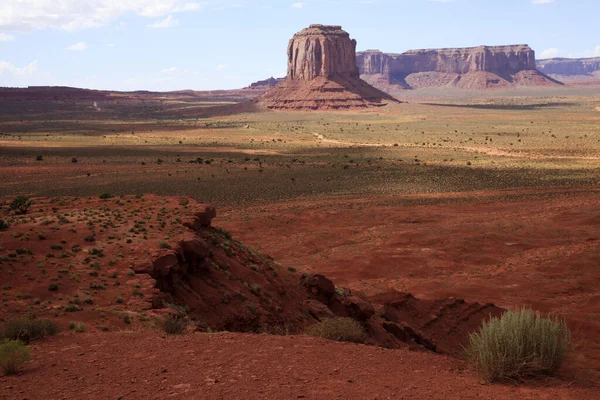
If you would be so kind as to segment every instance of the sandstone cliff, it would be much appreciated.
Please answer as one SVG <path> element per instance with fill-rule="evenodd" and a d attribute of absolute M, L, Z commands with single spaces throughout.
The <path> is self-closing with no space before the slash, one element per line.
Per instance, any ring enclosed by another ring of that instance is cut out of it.
<path fill-rule="evenodd" d="M 311 25 L 293 36 L 289 43 L 287 52 L 288 58 L 287 78 L 283 82 L 259 97 L 256 101 L 271 109 L 301 110 L 312 109 L 343 109 L 381 106 L 397 101 L 385 93 L 371 86 L 359 78 L 359 70 L 356 64 L 356 42 L 339 26 Z"/>
<path fill-rule="evenodd" d="M 390 88 L 389 84 L 404 88 L 416 88 L 430 86 L 452 86 L 479 89 L 494 87 L 507 87 L 513 85 L 546 85 L 555 83 L 536 70 L 535 53 L 528 45 L 513 45 L 511 46 L 482 46 L 470 48 L 459 48 L 416 50 L 411 50 L 401 54 L 386 54 L 374 49 L 357 54 L 357 63 L 361 76 L 366 80 L 385 90 Z"/>
<path fill-rule="evenodd" d="M 577 80 L 591 80 L 600 81 L 600 57 L 594 58 L 583 58 L 579 59 L 559 58 L 540 60 L 536 61 L 537 69 L 546 74 L 562 80 L 566 80 L 570 81 Z"/>

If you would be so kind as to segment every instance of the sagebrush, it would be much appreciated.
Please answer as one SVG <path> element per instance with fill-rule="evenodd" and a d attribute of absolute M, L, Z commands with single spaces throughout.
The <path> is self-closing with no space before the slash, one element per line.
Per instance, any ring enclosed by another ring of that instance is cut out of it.
<path fill-rule="evenodd" d="M 163 318 L 161 324 L 162 328 L 166 333 L 170 335 L 179 334 L 183 333 L 187 325 L 187 323 L 184 318 L 178 316 L 168 315 Z"/>
<path fill-rule="evenodd" d="M 50 336 L 55 335 L 58 331 L 58 326 L 50 320 L 46 319 L 39 319 L 31 317 L 25 317 L 21 318 L 8 320 L 0 332 L 0 339 L 16 340 L 20 338 L 25 334 L 32 340 L 42 339 L 46 336 Z"/>
<path fill-rule="evenodd" d="M 364 341 L 366 337 L 365 329 L 356 321 L 350 318 L 339 317 L 324 320 L 309 327 L 306 331 L 307 335 L 333 340 L 359 343 Z"/>
<path fill-rule="evenodd" d="M 481 372 L 484 378 L 489 382 L 516 379 L 554 373 L 560 366 L 569 347 L 571 334 L 565 322 L 557 317 L 544 317 L 539 313 L 527 308 L 523 308 L 516 311 L 506 311 L 500 318 L 494 317 L 484 323 L 480 330 L 470 335 L 467 355 Z"/>
<path fill-rule="evenodd" d="M 24 344 L 20 341 L 14 340 L 5 340 L 0 345 L 0 367 L 5 375 L 9 375 L 17 373 L 21 365 L 28 361 L 30 358 L 30 354 L 29 347 Z"/>

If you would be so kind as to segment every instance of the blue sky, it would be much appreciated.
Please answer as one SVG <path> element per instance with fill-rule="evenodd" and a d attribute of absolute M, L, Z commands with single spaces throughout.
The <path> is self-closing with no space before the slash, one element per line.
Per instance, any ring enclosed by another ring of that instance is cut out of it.
<path fill-rule="evenodd" d="M 570 57 L 600 56 L 600 36 L 598 32 L 600 17 L 600 0 L 254 0 L 81 0 L 0 0 L 0 86 L 57 85 L 120 90 L 170 90 L 187 89 L 204 90 L 238 88 L 257 80 L 285 74 L 287 42 L 295 32 L 313 23 L 342 25 L 358 43 L 357 50 L 378 49 L 388 52 L 402 52 L 408 49 L 528 43 L 536 50 L 538 58 L 559 56 Z"/>

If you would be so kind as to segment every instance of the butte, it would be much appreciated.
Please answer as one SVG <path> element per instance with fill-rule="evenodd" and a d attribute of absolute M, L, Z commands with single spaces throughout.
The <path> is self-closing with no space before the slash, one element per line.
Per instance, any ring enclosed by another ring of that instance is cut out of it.
<path fill-rule="evenodd" d="M 292 36 L 288 46 L 288 59 L 287 76 L 285 80 L 254 100 L 268 109 L 279 110 L 329 110 L 380 107 L 399 101 L 360 79 L 356 59 L 356 42 L 339 26 L 311 25 Z"/>

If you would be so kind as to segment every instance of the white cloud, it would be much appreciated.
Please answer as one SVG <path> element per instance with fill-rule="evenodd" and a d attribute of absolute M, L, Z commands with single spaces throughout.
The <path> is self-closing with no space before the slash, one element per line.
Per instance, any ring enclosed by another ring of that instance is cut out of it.
<path fill-rule="evenodd" d="M 9 62 L 4 61 L 0 61 L 0 76 L 7 74 L 11 75 L 14 77 L 24 77 L 33 75 L 37 71 L 37 67 L 38 61 L 36 60 L 25 66 L 21 68 L 17 67 Z"/>
<path fill-rule="evenodd" d="M 0 12 L 0 29 L 10 31 L 28 31 L 47 28 L 68 30 L 70 31 L 101 26 L 115 20 L 121 16 L 131 13 L 150 18 L 162 17 L 174 13 L 190 12 L 202 10 L 203 4 L 184 0 L 49 0 L 2 0 L 2 12 Z"/>
<path fill-rule="evenodd" d="M 600 45 L 596 46 L 596 47 L 594 51 L 594 56 L 596 57 L 600 57 Z"/>
<path fill-rule="evenodd" d="M 169 15 L 164 19 L 156 22 L 152 24 L 148 25 L 148 27 L 153 28 L 168 28 L 177 26 L 179 24 L 178 20 L 174 19 L 173 19 L 171 15 Z"/>
<path fill-rule="evenodd" d="M 65 48 L 66 50 L 73 51 L 82 51 L 87 49 L 88 47 L 86 43 L 84 42 L 79 42 L 77 43 L 72 45 Z"/>
<path fill-rule="evenodd" d="M 532 3 L 536 5 L 543 4 L 547 4 L 552 3 L 555 1 L 553 0 L 532 0 Z"/>
<path fill-rule="evenodd" d="M 219 64 L 221 65 L 217 65 L 216 68 L 217 70 L 221 70 L 229 68 L 228 67 L 228 65 L 224 64 Z"/>
<path fill-rule="evenodd" d="M 542 59 L 554 58 L 559 56 L 560 50 L 557 48 L 552 48 L 544 50 L 540 53 L 539 58 Z"/>
<path fill-rule="evenodd" d="M 0 34 L 0 42 L 5 42 L 12 41 L 14 40 L 14 36 L 9 34 L 1 33 Z"/>
<path fill-rule="evenodd" d="M 303 8 L 306 4 L 307 3 L 301 2 L 296 2 L 291 5 L 292 8 Z"/>
<path fill-rule="evenodd" d="M 171 74 L 169 73 L 174 73 L 177 69 L 176 67 L 172 67 L 170 68 L 169 68 L 161 70 L 162 73 Z"/>

